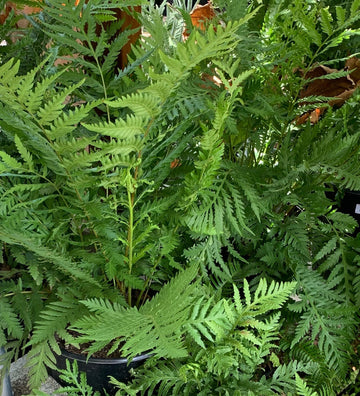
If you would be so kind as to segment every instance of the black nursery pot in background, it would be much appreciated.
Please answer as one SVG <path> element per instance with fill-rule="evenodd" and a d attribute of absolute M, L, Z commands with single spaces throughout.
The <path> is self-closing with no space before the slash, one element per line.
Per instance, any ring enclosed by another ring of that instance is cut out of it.
<path fill-rule="evenodd" d="M 341 212 L 346 213 L 350 215 L 360 224 L 360 191 L 356 191 L 346 190 L 340 202 L 340 206 L 339 208 Z M 359 226 L 356 230 L 357 233 L 359 230 Z"/>
<path fill-rule="evenodd" d="M 87 360 L 85 356 L 62 350 L 62 354 L 56 357 L 56 364 L 59 370 L 66 369 L 66 360 L 68 360 L 72 365 L 75 359 L 77 362 L 79 372 L 85 372 L 87 379 L 87 383 L 92 387 L 94 391 L 98 391 L 102 394 L 105 394 L 104 390 L 110 395 L 114 395 L 116 391 L 115 387 L 109 384 L 109 375 L 124 383 L 128 382 L 131 378 L 130 370 L 138 367 L 145 362 L 146 359 L 151 355 L 145 354 L 135 357 L 129 364 L 127 358 L 108 358 L 104 359 L 96 358 L 91 358 Z M 49 375 L 55 379 L 61 386 L 69 386 L 60 378 L 60 374 L 57 370 L 48 369 Z"/>

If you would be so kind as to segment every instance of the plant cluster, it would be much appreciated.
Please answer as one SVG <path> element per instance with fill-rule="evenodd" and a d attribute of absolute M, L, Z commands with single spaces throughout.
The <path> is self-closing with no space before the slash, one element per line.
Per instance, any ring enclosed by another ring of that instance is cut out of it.
<path fill-rule="evenodd" d="M 192 2 L 181 0 L 157 7 L 153 1 L 47 0 L 38 16 L 28 17 L 34 25 L 16 45 L 11 61 L 0 51 L 0 343 L 6 346 L 4 367 L 25 348 L 30 348 L 31 386 L 38 387 L 60 351 L 59 344 L 90 343 L 89 355 L 109 345 L 111 354 L 119 350 L 126 358 L 150 351 L 153 355 L 129 385 L 114 380 L 122 394 L 195 395 L 319 395 L 356 394 L 359 367 L 358 344 L 360 287 L 359 246 L 355 220 L 339 210 L 336 196 L 347 189 L 360 190 L 359 143 L 360 139 L 358 79 L 350 79 L 357 69 L 343 69 L 344 61 L 352 59 L 355 66 L 359 32 L 360 0 L 344 1 L 341 5 L 325 0 L 250 0 L 213 0 L 212 19 L 193 27 L 190 13 Z M 336 79 L 353 80 L 352 95 L 340 104 L 331 102 L 336 95 L 305 95 L 310 84 L 318 81 L 331 87 Z M 40 32 L 34 46 L 46 42 L 38 52 L 34 67 L 26 70 L 20 49 L 34 32 Z M 83 379 L 77 380 L 77 367 L 69 367 L 65 375 L 82 394 L 90 394 Z M 117 63 L 129 40 L 136 39 L 125 66 Z M 319 76 L 311 74 L 319 65 L 341 70 Z M 320 116 L 299 122 L 303 114 L 314 112 Z"/>

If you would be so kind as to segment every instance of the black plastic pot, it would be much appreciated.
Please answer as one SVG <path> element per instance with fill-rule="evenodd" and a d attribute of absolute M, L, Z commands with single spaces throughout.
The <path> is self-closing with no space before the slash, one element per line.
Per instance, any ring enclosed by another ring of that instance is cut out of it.
<path fill-rule="evenodd" d="M 340 210 L 341 212 L 349 214 L 360 224 L 360 191 L 354 191 L 346 190 L 343 197 L 342 198 L 340 204 Z"/>
<path fill-rule="evenodd" d="M 355 236 L 360 230 L 360 191 L 354 190 L 339 190 L 335 185 L 331 184 L 330 185 L 326 185 L 327 189 L 325 192 L 327 198 L 332 201 L 339 212 L 345 213 L 350 215 L 358 222 L 359 226 L 355 229 L 354 234 Z"/>
<path fill-rule="evenodd" d="M 104 390 L 110 395 L 114 395 L 116 391 L 115 387 L 109 384 L 109 376 L 111 376 L 122 382 L 128 382 L 131 378 L 130 370 L 139 367 L 151 355 L 145 354 L 133 358 L 129 364 L 126 358 L 108 358 L 104 359 L 96 358 L 91 358 L 86 361 L 86 357 L 82 355 L 69 352 L 65 350 L 62 350 L 62 354 L 56 357 L 57 364 L 56 364 L 59 369 L 66 369 L 66 360 L 69 360 L 71 364 L 76 360 L 78 365 L 79 372 L 86 372 L 87 383 L 92 386 L 93 390 L 105 395 Z M 49 375 L 55 379 L 60 385 L 69 386 L 60 379 L 58 371 L 50 369 L 48 369 Z"/>

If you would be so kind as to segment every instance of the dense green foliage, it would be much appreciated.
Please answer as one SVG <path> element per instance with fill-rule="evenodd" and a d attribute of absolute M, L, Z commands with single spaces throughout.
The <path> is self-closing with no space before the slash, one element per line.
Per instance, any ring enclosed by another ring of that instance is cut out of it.
<path fill-rule="evenodd" d="M 167 8 L 167 20 L 161 20 L 164 6 L 157 10 L 152 2 L 133 1 L 121 2 L 123 12 L 133 13 L 127 6 L 142 5 L 142 14 L 136 15 L 147 34 L 134 46 L 126 69 L 117 68 L 117 57 L 134 29 L 115 34 L 123 24 L 114 17 L 115 2 L 50 0 L 38 18 L 32 18 L 35 27 L 52 39 L 34 69 L 24 74 L 22 54 L 0 58 L 0 291 L 0 344 L 7 344 L 7 365 L 25 344 L 31 346 L 32 386 L 37 386 L 46 374 L 45 365 L 53 366 L 54 353 L 60 353 L 56 337 L 68 343 L 91 342 L 90 354 L 108 344 L 129 357 L 148 350 L 162 360 L 150 359 L 131 385 L 120 385 L 120 394 L 169 394 L 270 395 L 323 395 L 350 394 L 359 369 L 358 342 L 360 296 L 359 237 L 355 236 L 356 220 L 338 211 L 333 193 L 360 189 L 359 144 L 360 140 L 359 97 L 357 91 L 339 108 L 332 108 L 323 94 L 303 99 L 301 94 L 310 82 L 304 76 L 319 64 L 342 69 L 344 62 L 358 52 L 360 1 L 356 0 L 339 5 L 331 1 L 274 1 L 213 0 L 218 12 L 205 31 L 190 27 L 189 1 L 177 1 Z M 296 122 L 302 114 L 324 106 L 319 122 Z M 351 69 L 317 78 L 332 84 L 336 77 L 350 78 Z M 59 55 L 67 58 L 66 66 L 54 61 Z M 182 35 L 185 24 L 191 35 L 184 42 Z M 66 330 L 70 327 L 82 335 L 77 339 Z"/>
<path fill-rule="evenodd" d="M 4 18 L 4 22 L 0 26 L 0 52 L 1 64 L 14 58 L 26 59 L 26 62 L 21 62 L 20 69 L 23 75 L 38 65 L 47 55 L 44 49 L 48 42 L 48 38 L 38 25 L 29 23 L 30 16 L 24 17 L 20 11 L 24 6 L 38 7 L 39 4 L 35 1 L 29 0 L 18 0 L 15 2 L 8 2 L 5 0 L 0 0 L 0 8 L 2 16 L 0 19 Z M 15 4 L 17 12 L 13 9 Z"/>
<path fill-rule="evenodd" d="M 212 394 L 229 394 L 240 395 L 251 390 L 255 394 L 271 394 L 281 390 L 292 391 L 295 387 L 295 373 L 299 371 L 312 372 L 314 368 L 311 364 L 302 364 L 294 361 L 289 366 L 281 365 L 275 355 L 270 352 L 277 346 L 273 343 L 278 337 L 280 313 L 270 316 L 268 312 L 282 306 L 294 288 L 295 283 L 275 284 L 273 281 L 269 287 L 263 279 L 252 297 L 248 283 L 244 281 L 245 302 L 241 301 L 239 290 L 234 286 L 233 297 L 225 299 L 202 287 L 196 282 L 189 286 L 189 278 L 194 277 L 194 268 L 190 267 L 162 289 L 157 296 L 140 308 L 124 312 L 121 307 L 109 306 L 100 301 L 90 301 L 86 303 L 96 315 L 77 323 L 86 335 L 85 340 L 100 339 L 99 335 L 104 333 L 104 340 L 111 333 L 126 340 L 123 350 L 128 354 L 147 349 L 153 351 L 153 356 L 147 364 L 151 369 L 145 372 L 136 390 L 132 387 L 119 384 L 121 388 L 130 394 L 135 394 L 138 389 L 147 390 L 147 394 L 169 395 L 190 394 L 206 395 L 211 389 Z M 278 367 L 271 379 L 261 375 L 259 368 L 269 357 L 278 362 Z M 175 305 L 168 309 L 157 310 L 157 306 L 167 306 L 160 301 L 171 296 Z M 159 362 L 158 357 L 169 358 Z"/>

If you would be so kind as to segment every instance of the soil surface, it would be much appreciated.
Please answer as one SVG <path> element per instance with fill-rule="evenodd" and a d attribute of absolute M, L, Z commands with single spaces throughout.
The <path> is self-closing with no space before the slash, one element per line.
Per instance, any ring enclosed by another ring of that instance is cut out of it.
<path fill-rule="evenodd" d="M 61 340 L 57 339 L 58 342 L 61 347 L 67 351 L 76 354 L 80 354 L 86 356 L 88 355 L 87 348 L 91 347 L 91 343 L 85 343 L 80 345 L 80 348 L 76 348 L 76 347 L 72 345 L 66 344 Z M 112 346 L 111 342 L 109 345 L 108 345 L 104 348 L 96 352 L 91 355 L 92 358 L 100 358 L 104 359 L 109 358 L 119 358 L 123 357 L 120 354 L 119 349 L 114 352 L 110 354 L 108 354 Z M 76 336 L 75 332 L 73 335 Z"/>

